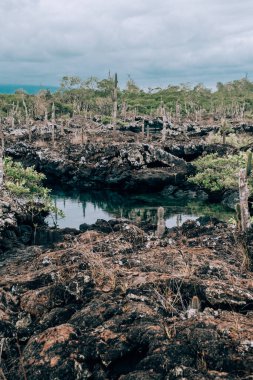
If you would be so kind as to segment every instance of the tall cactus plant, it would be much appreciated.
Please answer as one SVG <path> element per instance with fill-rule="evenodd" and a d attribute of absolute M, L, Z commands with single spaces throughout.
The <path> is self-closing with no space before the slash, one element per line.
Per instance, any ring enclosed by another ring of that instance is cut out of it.
<path fill-rule="evenodd" d="M 25 112 L 25 123 L 28 124 L 29 118 L 28 110 L 27 107 L 24 97 L 22 99 L 23 105 Z"/>
<path fill-rule="evenodd" d="M 113 130 L 116 131 L 117 113 L 118 103 L 117 98 L 118 80 L 117 73 L 115 73 L 114 81 L 113 98 L 113 113 L 112 117 L 113 121 Z"/>
<path fill-rule="evenodd" d="M 52 142 L 54 146 L 55 144 L 55 121 L 56 123 L 55 114 L 55 105 L 53 101 L 52 108 L 51 120 L 52 126 L 51 124 L 52 132 Z"/>
<path fill-rule="evenodd" d="M 161 238 L 163 235 L 165 231 L 165 222 L 164 215 L 165 211 L 163 207 L 159 207 L 157 211 L 157 225 L 156 236 L 159 238 Z"/>
<path fill-rule="evenodd" d="M 250 216 L 248 204 L 249 193 L 248 182 L 248 177 L 250 176 L 252 169 L 252 152 L 248 152 L 247 159 L 246 168 L 241 168 L 239 172 L 239 198 L 240 202 L 239 206 L 240 212 L 240 222 L 241 230 L 243 231 L 247 230 L 250 226 L 251 225 L 250 220 Z"/>
<path fill-rule="evenodd" d="M 161 102 L 161 115 L 163 123 L 163 126 L 161 134 L 162 134 L 162 142 L 164 143 L 166 141 L 167 131 L 167 117 L 165 107 L 163 102 Z"/>
<path fill-rule="evenodd" d="M 250 150 L 247 155 L 246 173 L 246 174 L 248 178 L 251 174 L 252 170 L 252 153 Z"/>
<path fill-rule="evenodd" d="M 55 112 L 55 105 L 53 101 L 52 108 L 51 121 L 54 125 L 55 121 L 55 117 L 56 119 Z"/>
<path fill-rule="evenodd" d="M 5 141 L 4 136 L 3 125 L 0 117 L 0 133 L 1 143 L 2 151 L 4 151 Z"/>

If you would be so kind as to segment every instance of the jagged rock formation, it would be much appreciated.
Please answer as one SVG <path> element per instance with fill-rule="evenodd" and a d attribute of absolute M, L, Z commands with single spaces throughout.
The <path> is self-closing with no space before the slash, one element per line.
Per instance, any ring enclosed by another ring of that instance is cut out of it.
<path fill-rule="evenodd" d="M 73 145 L 65 146 L 61 149 L 39 148 L 31 147 L 25 144 L 20 143 L 6 150 L 7 154 L 21 160 L 25 163 L 31 165 L 35 165 L 36 169 L 46 174 L 49 179 L 84 189 L 85 188 L 119 188 L 123 190 L 142 192 L 162 190 L 165 185 L 178 185 L 184 182 L 187 175 L 193 168 L 182 159 L 172 155 L 161 148 L 147 144 L 127 143 L 116 143 L 109 146 L 103 143 L 90 143 L 77 147 Z"/>
<path fill-rule="evenodd" d="M 84 379 L 118 379 L 123 380 L 140 379 L 183 379 L 194 380 L 199 379 L 222 380 L 250 379 L 253 362 L 252 342 L 253 338 L 252 314 L 253 310 L 253 277 L 246 260 L 241 240 L 225 224 L 211 218 L 202 218 L 197 222 L 185 222 L 182 227 L 166 230 L 162 238 L 155 238 L 156 226 L 151 227 L 143 223 L 137 226 L 123 220 L 96 223 L 92 229 L 82 233 L 65 235 L 65 240 L 51 249 L 35 246 L 20 250 L 18 255 L 6 261 L 0 269 L 1 357 L 2 370 L 7 380 Z M 193 314 L 188 312 L 194 299 L 198 299 L 198 310 Z M 253 235 L 248 232 L 249 246 Z"/>

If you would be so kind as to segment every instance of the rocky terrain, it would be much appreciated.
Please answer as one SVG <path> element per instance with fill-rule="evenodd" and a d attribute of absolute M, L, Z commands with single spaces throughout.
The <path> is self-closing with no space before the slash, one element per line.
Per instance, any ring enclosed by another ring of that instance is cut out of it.
<path fill-rule="evenodd" d="M 41 225 L 35 231 L 28 218 L 5 193 L 1 196 L 0 257 L 0 380 L 60 380 L 64 379 L 119 380 L 247 380 L 252 379 L 253 353 L 253 231 L 242 234 L 233 227 L 213 218 L 202 217 L 197 221 L 187 221 L 180 227 L 158 231 L 156 225 L 143 221 L 135 224 L 123 219 L 108 221 L 98 220 L 93 226 L 82 225 L 82 230 L 53 230 Z M 202 154 L 217 151 L 220 155 L 237 150 L 231 146 L 212 144 L 202 139 L 213 127 L 200 130 L 198 126 L 184 126 L 181 131 L 171 128 L 171 133 L 163 144 L 155 134 L 151 141 L 132 131 L 123 134 L 103 133 L 103 127 L 96 126 L 95 131 L 86 132 L 85 136 L 66 130 L 64 141 L 59 138 L 51 142 L 51 130 L 47 131 L 49 142 L 35 140 L 36 130 L 30 143 L 22 130 L 21 141 L 7 141 L 5 153 L 44 172 L 50 181 L 77 188 L 114 188 L 133 192 L 154 191 L 173 192 L 182 191 L 184 196 L 188 190 L 200 197 L 205 195 L 187 184 L 186 179 L 194 170 L 191 161 Z"/>
<path fill-rule="evenodd" d="M 127 192 L 140 193 L 165 191 L 175 193 L 179 191 L 196 191 L 195 186 L 187 182 L 187 178 L 194 173 L 194 168 L 191 162 L 202 154 L 216 153 L 221 156 L 237 152 L 238 149 L 228 144 L 211 143 L 204 139 L 212 133 L 217 133 L 218 126 L 211 126 L 201 128 L 197 125 L 186 125 L 168 128 L 168 134 L 165 141 L 161 141 L 161 131 L 150 135 L 140 132 L 138 125 L 130 126 L 126 132 L 118 131 L 114 132 L 98 124 L 92 125 L 92 127 L 83 127 L 80 121 L 80 125 L 72 124 L 69 128 L 62 131 L 59 126 L 55 126 L 52 141 L 52 130 L 48 127 L 34 128 L 30 141 L 28 141 L 28 132 L 25 128 L 8 132 L 10 137 L 6 142 L 5 153 L 29 166 L 34 165 L 37 170 L 46 174 L 48 181 L 53 184 L 57 183 L 68 187 L 82 189 L 114 189 Z M 243 133 L 251 127 L 236 126 L 235 130 Z M 224 194 L 218 194 L 216 198 L 220 201 Z M 207 195 L 202 192 L 200 196 L 207 199 Z M 135 128 L 137 132 L 131 132 Z"/>
<path fill-rule="evenodd" d="M 25 247 L 20 245 L 11 250 L 1 265 L 1 297 L 0 301 L 1 361 L 3 379 L 151 379 L 251 379 L 253 363 L 253 277 L 250 271 L 252 264 L 251 249 L 245 250 L 245 237 L 239 236 L 225 224 L 211 218 L 200 218 L 198 222 L 185 222 L 182 227 L 166 230 L 162 238 L 156 237 L 156 226 L 144 224 L 134 225 L 125 220 L 99 221 L 84 232 L 65 234 L 64 240 L 49 249 L 38 246 Z M 250 230 L 247 244 L 250 248 L 253 236 Z"/>
<path fill-rule="evenodd" d="M 146 188 L 150 191 L 160 190 L 165 186 L 169 184 L 179 184 L 183 182 L 187 174 L 190 170 L 190 165 L 186 163 L 183 159 L 174 156 L 163 149 L 146 144 L 129 143 L 125 142 L 108 146 L 106 143 L 88 143 L 82 146 L 71 145 L 60 147 L 60 149 L 43 148 L 31 147 L 25 144 L 18 144 L 11 148 L 7 149 L 7 154 L 12 156 L 16 159 L 20 159 L 27 165 L 33 164 L 37 170 L 41 171 L 46 174 L 48 179 L 55 183 L 59 181 L 70 186 L 78 187 L 79 189 L 92 188 L 115 188 L 128 191 L 137 192 L 145 192 Z"/>

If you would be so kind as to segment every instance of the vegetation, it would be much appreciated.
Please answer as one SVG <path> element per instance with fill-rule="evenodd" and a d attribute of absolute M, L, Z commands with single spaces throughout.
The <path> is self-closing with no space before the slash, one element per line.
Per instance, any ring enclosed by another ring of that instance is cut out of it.
<path fill-rule="evenodd" d="M 220 157 L 216 154 L 210 154 L 202 157 L 193 162 L 197 170 L 196 175 L 190 178 L 189 181 L 211 191 L 223 191 L 227 189 L 238 189 L 238 176 L 240 168 L 245 168 L 247 161 L 247 154 L 240 153 L 242 154 L 230 155 L 224 157 Z M 250 193 L 253 194 L 253 179 L 251 175 L 248 180 L 250 189 Z M 251 158 L 252 161 L 252 155 Z"/>
<path fill-rule="evenodd" d="M 45 179 L 45 175 L 37 172 L 33 167 L 24 168 L 21 163 L 17 163 L 7 156 L 4 160 L 4 175 L 5 179 L 4 183 L 6 188 L 18 203 L 22 207 L 31 214 L 32 218 L 37 214 L 44 213 L 58 212 L 59 216 L 63 213 L 55 207 L 52 200 L 50 196 L 50 190 L 42 185 L 42 181 Z"/>
<path fill-rule="evenodd" d="M 241 134 L 235 133 L 228 133 L 230 134 L 226 136 L 226 144 L 230 145 L 239 149 L 244 148 L 248 146 L 253 143 L 253 138 L 248 135 L 249 134 L 239 133 Z M 218 133 L 210 133 L 205 140 L 209 143 L 212 144 L 221 144 L 223 139 L 222 135 Z"/>
<path fill-rule="evenodd" d="M 150 88 L 146 90 L 140 89 L 130 76 L 124 89 L 119 89 L 117 80 L 110 75 L 105 79 L 100 80 L 94 76 L 84 80 L 78 77 L 63 77 L 59 90 L 54 94 L 44 90 L 35 95 L 30 95 L 19 89 L 14 95 L 0 95 L 0 117 L 14 118 L 15 123 L 28 122 L 28 115 L 30 119 L 43 118 L 54 119 L 54 113 L 58 119 L 76 115 L 110 117 L 115 115 L 115 97 L 117 92 L 117 116 L 124 119 L 138 115 L 162 116 L 162 108 L 168 118 L 177 121 L 188 119 L 198 122 L 211 119 L 219 121 L 223 118 L 228 119 L 253 119 L 253 83 L 246 78 L 224 84 L 218 82 L 217 90 L 213 92 L 201 84 L 193 87 L 186 84 L 174 85 L 169 85 L 165 88 Z M 117 91 L 114 87 L 117 83 Z"/>

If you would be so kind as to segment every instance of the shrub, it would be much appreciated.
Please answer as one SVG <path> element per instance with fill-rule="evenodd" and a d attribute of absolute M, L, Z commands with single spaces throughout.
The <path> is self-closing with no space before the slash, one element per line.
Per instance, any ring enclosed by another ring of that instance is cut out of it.
<path fill-rule="evenodd" d="M 247 155 L 242 153 L 237 155 L 228 155 L 220 158 L 217 154 L 210 154 L 202 157 L 193 162 L 197 170 L 196 175 L 189 178 L 189 181 L 211 191 L 223 191 L 227 189 L 238 189 L 238 177 L 239 169 L 245 167 L 247 159 Z M 253 193 L 253 181 L 251 176 L 249 182 L 250 192 Z"/>
<path fill-rule="evenodd" d="M 4 183 L 5 187 L 8 191 L 15 199 L 19 205 L 21 207 L 31 214 L 32 218 L 37 214 L 43 213 L 47 214 L 51 212 L 58 212 L 60 216 L 64 214 L 56 208 L 50 196 L 50 190 L 42 185 L 42 181 L 46 178 L 44 174 L 38 172 L 32 167 L 23 167 L 21 163 L 14 162 L 11 158 L 8 157 L 4 159 L 4 176 L 5 180 Z"/>

